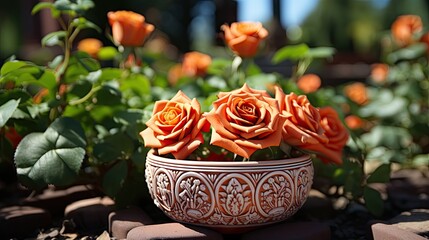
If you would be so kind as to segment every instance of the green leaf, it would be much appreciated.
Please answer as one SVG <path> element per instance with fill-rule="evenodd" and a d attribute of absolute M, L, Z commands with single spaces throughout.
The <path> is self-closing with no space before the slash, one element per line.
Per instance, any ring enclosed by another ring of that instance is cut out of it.
<path fill-rule="evenodd" d="M 151 86 L 150 81 L 146 76 L 139 74 L 132 74 L 132 75 L 125 79 L 121 82 L 120 90 L 123 91 L 131 90 L 138 94 L 138 95 L 142 96 L 146 95 L 151 94 Z"/>
<path fill-rule="evenodd" d="M 19 105 L 20 99 L 16 100 L 12 99 L 0 106 L 0 128 L 2 128 L 13 114 Z"/>
<path fill-rule="evenodd" d="M 121 91 L 118 89 L 108 85 L 103 85 L 102 87 L 96 94 L 97 101 L 97 105 L 106 105 L 110 106 L 120 104 L 122 95 Z"/>
<path fill-rule="evenodd" d="M 284 47 L 277 50 L 272 59 L 273 64 L 277 64 L 283 61 L 288 60 L 292 60 L 294 61 L 305 58 L 310 50 L 310 48 L 305 44 L 300 44 L 296 45 L 289 45 Z"/>
<path fill-rule="evenodd" d="M 68 0 L 56 0 L 54 4 L 54 6 L 57 10 L 64 11 L 71 11 L 75 9 L 76 8 L 76 4 L 71 2 Z"/>
<path fill-rule="evenodd" d="M 250 87 L 257 89 L 263 90 L 267 90 L 267 86 L 268 86 L 271 84 L 276 83 L 277 78 L 276 77 L 274 74 L 258 74 L 248 77 L 246 80 Z"/>
<path fill-rule="evenodd" d="M 33 7 L 31 14 L 33 15 L 40 11 L 41 10 L 46 8 L 53 9 L 53 3 L 49 2 L 41 2 L 37 4 Z"/>
<path fill-rule="evenodd" d="M 367 183 L 384 183 L 389 182 L 390 178 L 390 173 L 391 169 L 390 168 L 390 164 L 382 164 L 372 173 L 371 174 L 367 180 Z"/>
<path fill-rule="evenodd" d="M 386 126 L 375 126 L 371 131 L 362 135 L 361 138 L 367 147 L 372 148 L 381 146 L 385 146 L 391 149 L 401 149 L 409 146 L 412 141 L 412 137 L 407 129 L 398 127 Z"/>
<path fill-rule="evenodd" d="M 80 18 L 73 19 L 71 25 L 79 29 L 87 29 L 85 28 L 95 29 L 96 31 L 101 32 L 101 30 L 97 25 L 92 22 L 88 20 L 83 17 L 78 17 Z"/>
<path fill-rule="evenodd" d="M 108 172 L 104 175 L 103 180 L 102 186 L 104 191 L 107 195 L 111 197 L 115 197 L 120 191 L 124 183 L 127 176 L 128 170 L 127 164 L 126 161 L 119 161 L 119 162 L 115 164 L 112 168 L 110 168 Z"/>
<path fill-rule="evenodd" d="M 310 48 L 306 56 L 313 58 L 327 58 L 332 57 L 332 55 L 336 52 L 335 48 L 327 47 L 318 47 L 314 48 Z"/>
<path fill-rule="evenodd" d="M 139 132 L 143 130 L 145 126 L 144 123 L 143 119 L 144 115 L 144 110 L 136 109 L 126 109 L 128 110 L 118 112 L 114 117 L 114 121 L 122 126 L 126 127 L 126 133 L 135 140 L 137 140 L 141 138 L 139 134 Z"/>
<path fill-rule="evenodd" d="M 4 63 L 0 71 L 0 75 L 3 76 L 4 76 L 9 73 L 22 67 L 27 65 L 27 63 L 22 61 L 10 61 L 5 63 Z"/>
<path fill-rule="evenodd" d="M 95 145 L 93 152 L 94 155 L 97 159 L 99 163 L 107 163 L 123 158 L 127 156 L 131 156 L 133 153 L 134 144 L 130 137 L 122 133 L 117 133 L 117 134 L 109 136 L 102 140 L 102 142 Z"/>
<path fill-rule="evenodd" d="M 42 46 L 54 46 L 56 45 L 63 46 L 63 42 L 65 38 L 67 35 L 66 31 L 55 31 L 57 32 L 52 32 L 43 37 L 41 42 L 42 44 Z"/>
<path fill-rule="evenodd" d="M 364 195 L 363 195 L 365 202 L 366 207 L 369 211 L 369 212 L 378 217 L 382 216 L 382 215 L 384 211 L 384 203 L 380 193 L 374 189 L 370 187 L 366 186 L 364 189 Z"/>
<path fill-rule="evenodd" d="M 412 161 L 414 166 L 429 166 L 429 154 L 419 154 L 421 155 L 416 155 L 413 159 Z"/>
<path fill-rule="evenodd" d="M 364 117 L 368 117 L 373 116 L 382 118 L 391 117 L 395 117 L 405 109 L 406 109 L 407 101 L 404 97 L 396 96 L 391 90 L 383 89 L 385 90 L 378 91 L 374 93 L 374 97 L 370 103 L 363 107 L 359 108 L 359 115 Z"/>
<path fill-rule="evenodd" d="M 36 83 L 48 89 L 53 89 L 56 87 L 57 83 L 55 78 L 55 74 L 51 71 L 44 71 L 44 72 L 40 78 L 34 83 Z"/>
<path fill-rule="evenodd" d="M 48 65 L 51 69 L 55 69 L 55 68 L 59 67 L 59 66 L 62 62 L 64 58 L 64 56 L 63 55 L 59 55 L 55 57 L 52 61 L 48 63 Z"/>
<path fill-rule="evenodd" d="M 138 168 L 143 169 L 144 169 L 146 161 L 146 156 L 150 148 L 141 147 L 141 145 L 135 152 L 132 156 L 131 161 L 132 159 L 133 164 L 135 164 Z"/>
<path fill-rule="evenodd" d="M 214 58 L 211 63 L 207 70 L 208 73 L 212 75 L 221 75 L 225 73 L 226 69 L 230 68 L 232 63 L 231 60 L 229 60 L 222 58 Z"/>
<path fill-rule="evenodd" d="M 116 80 L 120 79 L 122 74 L 123 74 L 123 70 L 116 68 L 104 68 L 100 70 L 102 70 L 102 74 L 99 79 L 100 82 L 103 82 L 112 80 Z"/>
<path fill-rule="evenodd" d="M 422 56 L 426 53 L 427 45 L 424 43 L 416 43 L 404 48 L 402 48 L 387 55 L 387 61 L 391 63 L 396 63 L 397 61 L 404 60 L 412 60 Z"/>
<path fill-rule="evenodd" d="M 86 142 L 84 132 L 79 122 L 69 118 L 58 118 L 52 123 L 44 133 L 32 133 L 24 137 L 18 146 L 15 155 L 15 161 L 18 176 L 27 186 L 38 188 L 51 184 L 62 186 L 71 184 L 76 180 L 85 155 L 85 150 Z"/>
<path fill-rule="evenodd" d="M 345 170 L 344 183 L 344 191 L 347 193 L 351 194 L 355 198 L 361 197 L 363 193 L 363 189 L 361 183 L 363 176 L 363 172 L 361 167 L 359 163 L 355 162 L 346 161 L 344 166 Z"/>
<path fill-rule="evenodd" d="M 87 53 L 81 52 L 76 52 L 74 55 L 75 58 L 79 64 L 85 68 L 88 72 L 92 72 L 96 71 L 100 69 L 100 65 L 98 61 L 90 57 Z"/>
<path fill-rule="evenodd" d="M 27 106 L 28 113 L 30 114 L 31 118 L 35 119 L 35 118 L 44 114 L 45 113 L 49 112 L 51 109 L 47 102 L 44 102 L 40 104 L 32 104 L 34 105 Z"/>
<path fill-rule="evenodd" d="M 79 9 L 86 10 L 87 10 L 94 7 L 95 6 L 93 2 L 94 1 L 88 0 L 77 0 L 77 4 Z"/>
<path fill-rule="evenodd" d="M 116 48 L 111 46 L 106 46 L 108 47 L 104 47 L 100 48 L 99 52 L 97 53 L 97 57 L 101 60 L 103 61 L 108 60 L 113 60 L 118 53 L 117 49 Z"/>

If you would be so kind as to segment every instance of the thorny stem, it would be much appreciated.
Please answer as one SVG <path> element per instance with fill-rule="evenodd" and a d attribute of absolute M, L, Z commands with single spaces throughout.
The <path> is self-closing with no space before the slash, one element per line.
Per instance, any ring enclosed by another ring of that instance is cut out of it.
<path fill-rule="evenodd" d="M 58 70 L 56 74 L 57 87 L 56 92 L 56 98 L 60 101 L 60 105 L 56 108 L 53 108 L 50 113 L 50 119 L 53 120 L 59 115 L 63 113 L 64 107 L 63 102 L 66 98 L 66 95 L 60 93 L 60 89 L 64 82 L 64 75 L 68 67 L 71 55 L 72 44 L 74 40 L 80 32 L 80 28 L 73 28 L 69 23 L 67 28 L 64 22 L 60 17 L 59 20 L 60 24 L 66 31 L 66 36 L 64 42 L 64 59 Z"/>

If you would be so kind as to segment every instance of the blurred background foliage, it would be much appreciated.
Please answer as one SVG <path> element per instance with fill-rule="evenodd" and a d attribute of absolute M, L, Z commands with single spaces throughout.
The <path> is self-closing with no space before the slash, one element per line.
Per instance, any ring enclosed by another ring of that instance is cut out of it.
<path fill-rule="evenodd" d="M 424 26 L 428 26 L 429 16 L 429 3 L 424 0 L 403 1 L 399 0 L 309 0 L 303 1 L 281 0 L 264 1 L 252 0 L 193 0 L 175 1 L 171 0 L 155 1 L 135 1 L 131 0 L 117 1 L 107 1 L 95 0 L 96 7 L 88 11 L 85 17 L 106 31 L 108 25 L 106 15 L 108 11 L 123 9 L 130 10 L 143 14 L 148 22 L 157 26 L 158 36 L 172 45 L 168 55 L 175 58 L 186 51 L 194 50 L 213 53 L 213 49 L 223 45 L 219 32 L 221 24 L 245 20 L 262 21 L 271 32 L 266 51 L 274 50 L 286 44 L 305 42 L 311 46 L 335 46 L 337 53 L 334 59 L 334 63 L 374 62 L 380 51 L 379 39 L 381 34 L 388 29 L 395 18 L 402 14 L 414 14 L 421 17 Z M 42 13 L 35 17 L 30 15 L 31 9 L 38 1 L 33 0 L 9 2 L 0 9 L 0 28 L 2 32 L 0 36 L 0 65 L 7 58 L 14 54 L 19 58 L 40 62 L 47 61 L 56 55 L 55 49 L 39 48 L 40 38 L 58 27 L 51 19 L 48 12 Z M 96 33 L 89 31 L 82 38 L 91 37 Z M 108 38 L 102 38 L 103 43 L 111 44 Z M 225 54 L 225 51 L 219 50 L 218 54 Z M 329 83 L 328 78 L 324 83 Z"/>

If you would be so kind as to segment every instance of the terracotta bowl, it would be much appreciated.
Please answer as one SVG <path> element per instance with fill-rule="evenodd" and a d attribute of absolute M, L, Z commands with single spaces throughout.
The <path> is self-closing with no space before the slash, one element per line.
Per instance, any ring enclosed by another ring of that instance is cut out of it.
<path fill-rule="evenodd" d="M 308 155 L 297 158 L 265 161 L 234 162 L 218 161 L 202 161 L 180 160 L 165 158 L 154 155 L 151 150 L 147 155 L 145 176 L 148 187 L 155 204 L 170 218 L 179 222 L 209 227 L 225 233 L 232 232 L 241 232 L 261 226 L 282 221 L 293 215 L 305 202 L 311 188 L 314 174 L 312 160 Z"/>

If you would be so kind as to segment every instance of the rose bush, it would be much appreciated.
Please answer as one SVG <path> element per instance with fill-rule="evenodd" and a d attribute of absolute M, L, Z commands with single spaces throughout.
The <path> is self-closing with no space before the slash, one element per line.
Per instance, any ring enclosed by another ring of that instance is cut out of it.
<path fill-rule="evenodd" d="M 49 185 L 64 186 L 79 183 L 90 183 L 120 203 L 127 203 L 142 196 L 144 181 L 145 155 L 150 148 L 156 149 L 158 154 L 180 159 L 185 158 L 199 160 L 252 160 L 277 159 L 312 153 L 317 173 L 325 174 L 319 163 L 337 163 L 324 165 L 335 177 L 330 184 L 344 186 L 343 196 L 361 201 L 368 177 L 363 174 L 360 148 L 353 142 L 341 121 L 345 114 L 361 117 L 364 126 L 372 126 L 370 119 L 354 111 L 360 106 L 370 107 L 374 97 L 368 89 L 360 87 L 362 96 L 345 96 L 343 90 L 324 87 L 321 78 L 306 73 L 313 60 L 323 61 L 334 54 L 334 48 L 322 47 L 311 48 L 305 44 L 287 45 L 273 53 L 272 64 L 288 61 L 294 64 L 291 75 L 285 76 L 275 72 L 264 73 L 253 60 L 260 52 L 268 33 L 261 23 L 237 22 L 222 26 L 226 46 L 222 51 L 209 49 L 203 53 L 192 51 L 180 54 L 164 55 L 162 49 L 171 49 L 153 33 L 160 30 L 148 23 L 143 15 L 128 11 L 110 12 L 106 17 L 112 33 L 105 37 L 113 42 L 104 46 L 97 41 L 82 41 L 80 45 L 75 43 L 81 31 L 90 29 L 101 32 L 99 27 L 84 17 L 84 12 L 94 6 L 91 1 L 62 1 L 42 2 L 36 5 L 33 14 L 47 8 L 60 23 L 61 29 L 42 38 L 42 46 L 62 48 L 63 53 L 41 67 L 29 61 L 11 58 L 0 68 L 0 159 L 16 167 L 17 176 L 24 185 L 36 189 L 42 189 Z M 389 83 L 391 67 L 384 83 Z"/>

